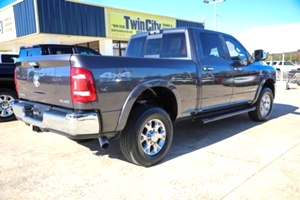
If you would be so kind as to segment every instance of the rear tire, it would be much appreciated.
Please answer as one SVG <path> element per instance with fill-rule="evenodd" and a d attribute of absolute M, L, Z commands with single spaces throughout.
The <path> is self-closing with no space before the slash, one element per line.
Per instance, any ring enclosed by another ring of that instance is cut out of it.
<path fill-rule="evenodd" d="M 16 99 L 17 99 L 17 93 L 11 89 L 1 88 L 0 91 L 0 122 L 10 121 L 15 119 L 15 116 L 13 112 L 12 105 L 12 101 Z"/>
<path fill-rule="evenodd" d="M 256 103 L 255 104 L 256 108 L 255 110 L 248 113 L 249 117 L 254 121 L 265 121 L 269 119 L 272 112 L 273 106 L 273 95 L 272 91 L 268 88 L 264 88 L 260 94 L 258 99 Z"/>
<path fill-rule="evenodd" d="M 120 144 L 121 150 L 124 156 L 128 161 L 137 165 L 148 167 L 157 163 L 161 161 L 165 157 L 169 150 L 172 142 L 173 136 L 173 125 L 171 120 L 169 116 L 166 111 L 158 107 L 147 106 L 145 105 L 140 105 L 135 108 L 129 116 L 127 124 L 122 133 L 120 137 Z"/>

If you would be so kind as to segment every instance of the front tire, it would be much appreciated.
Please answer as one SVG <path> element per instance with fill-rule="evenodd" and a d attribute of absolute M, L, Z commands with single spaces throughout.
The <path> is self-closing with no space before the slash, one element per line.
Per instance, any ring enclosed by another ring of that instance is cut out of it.
<path fill-rule="evenodd" d="M 172 142 L 173 136 L 173 127 L 172 122 L 169 116 L 166 111 L 158 107 L 147 106 L 145 105 L 140 105 L 135 108 L 130 115 L 126 126 L 121 135 L 120 140 L 120 144 L 121 150 L 124 156 L 128 161 L 137 165 L 148 167 L 157 163 L 161 161 L 165 157 L 169 150 Z"/>
<path fill-rule="evenodd" d="M 17 99 L 17 93 L 14 91 L 10 89 L 6 89 L 2 88 L 0 90 L 0 122 L 10 121 L 16 118 L 13 112 L 12 105 L 13 100 Z"/>
<path fill-rule="evenodd" d="M 271 115 L 273 107 L 273 92 L 268 88 L 264 88 L 260 94 L 258 99 L 256 103 L 255 104 L 256 108 L 255 110 L 248 113 L 249 117 L 254 121 L 265 121 L 269 119 Z"/>

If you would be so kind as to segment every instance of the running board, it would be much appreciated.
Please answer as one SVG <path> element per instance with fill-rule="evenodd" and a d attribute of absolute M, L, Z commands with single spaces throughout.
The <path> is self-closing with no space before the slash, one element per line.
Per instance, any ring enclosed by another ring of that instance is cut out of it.
<path fill-rule="evenodd" d="M 234 116 L 238 115 L 252 111 L 256 109 L 255 105 L 254 107 L 249 108 L 237 111 L 230 113 L 218 115 L 210 117 L 204 118 L 201 120 L 204 124 L 215 121 L 223 119 Z"/>

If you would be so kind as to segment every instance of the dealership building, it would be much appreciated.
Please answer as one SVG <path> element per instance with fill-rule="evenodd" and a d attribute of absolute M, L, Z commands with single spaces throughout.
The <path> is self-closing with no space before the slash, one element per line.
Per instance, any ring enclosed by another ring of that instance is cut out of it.
<path fill-rule="evenodd" d="M 104 55 L 123 55 L 129 39 L 131 35 L 141 32 L 177 27 L 198 27 L 205 28 L 203 23 L 190 21 L 163 16 L 109 7 L 87 3 L 83 0 L 82 1 L 68 0 L 1 0 L 0 5 L 0 51 L 19 51 L 19 46 L 30 46 L 36 44 L 68 44 L 86 46 L 94 49 Z"/>

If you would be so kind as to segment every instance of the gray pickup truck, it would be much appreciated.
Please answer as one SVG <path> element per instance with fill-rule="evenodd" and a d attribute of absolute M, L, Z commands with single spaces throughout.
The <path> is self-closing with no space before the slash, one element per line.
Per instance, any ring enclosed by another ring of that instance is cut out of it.
<path fill-rule="evenodd" d="M 243 113 L 248 113 L 251 119 L 257 121 L 264 121 L 269 119 L 272 111 L 275 93 L 276 71 L 272 66 L 265 65 L 260 61 L 266 59 L 267 55 L 263 50 L 256 50 L 252 56 L 247 51 L 235 38 L 227 34 L 196 28 L 177 28 L 133 35 L 130 40 L 124 57 L 85 55 L 72 54 L 68 55 L 55 55 L 20 58 L 16 70 L 16 81 L 19 97 L 13 104 L 13 109 L 17 118 L 27 124 L 32 126 L 34 131 L 50 131 L 63 134 L 73 139 L 83 139 L 98 138 L 102 148 L 107 148 L 111 139 L 119 139 L 121 149 L 124 156 L 129 162 L 146 167 L 156 164 L 165 157 L 171 146 L 173 135 L 173 124 L 181 120 L 192 119 L 204 123 L 211 122 Z"/>

